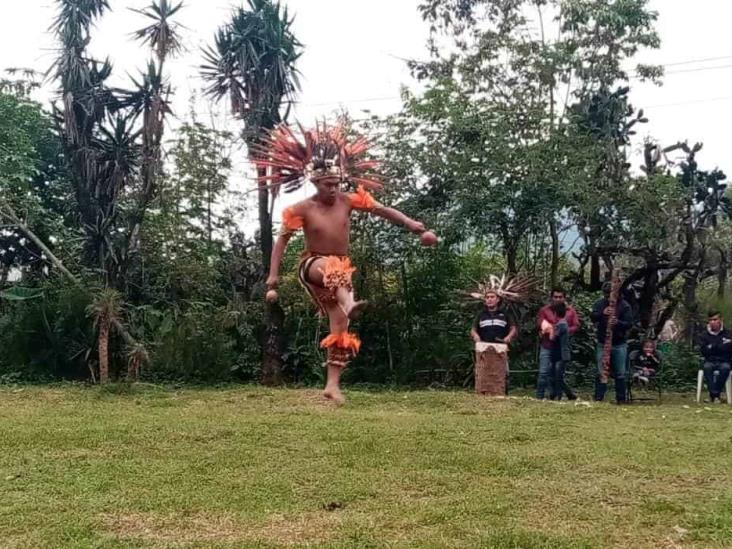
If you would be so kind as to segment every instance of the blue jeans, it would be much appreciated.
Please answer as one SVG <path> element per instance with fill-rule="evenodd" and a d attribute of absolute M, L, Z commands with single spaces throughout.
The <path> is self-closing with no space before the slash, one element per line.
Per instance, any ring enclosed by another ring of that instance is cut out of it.
<path fill-rule="evenodd" d="M 562 393 L 566 392 L 568 398 L 575 398 L 574 394 L 566 384 L 565 379 L 565 373 L 566 363 L 562 362 L 553 363 L 551 357 L 552 351 L 541 346 L 539 357 L 539 370 L 537 382 L 536 399 L 544 399 L 547 388 L 551 387 L 551 399 L 561 399 Z"/>
<path fill-rule="evenodd" d="M 711 398 L 715 399 L 719 397 L 724 388 L 730 373 L 731 368 L 730 363 L 711 361 L 705 361 L 703 367 L 704 375 Z M 715 372 L 719 374 L 715 376 Z"/>
<path fill-rule="evenodd" d="M 613 345 L 611 350 L 610 363 L 612 376 L 615 380 L 616 402 L 625 402 L 626 398 L 626 387 L 627 359 L 627 343 L 623 343 L 618 345 Z M 601 383 L 602 368 L 603 345 L 596 345 L 596 358 L 598 371 L 595 386 L 595 400 L 599 401 L 603 401 L 607 388 L 607 383 Z"/>
<path fill-rule="evenodd" d="M 554 364 L 554 373 L 551 400 L 562 400 L 562 394 L 566 392 L 568 398 L 574 397 L 574 395 L 567 385 L 565 379 L 565 374 L 567 362 L 563 361 L 559 361 Z"/>
<path fill-rule="evenodd" d="M 544 399 L 546 390 L 549 385 L 550 381 L 553 377 L 553 372 L 551 356 L 551 349 L 547 349 L 541 346 L 539 357 L 539 368 L 536 393 L 536 399 Z"/>

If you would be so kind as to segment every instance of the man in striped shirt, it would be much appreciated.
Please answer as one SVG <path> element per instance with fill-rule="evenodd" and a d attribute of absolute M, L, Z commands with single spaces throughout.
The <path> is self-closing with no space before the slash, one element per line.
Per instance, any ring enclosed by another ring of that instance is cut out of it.
<path fill-rule="evenodd" d="M 485 294 L 484 303 L 485 307 L 478 316 L 471 331 L 471 336 L 475 342 L 498 343 L 510 344 L 512 340 L 516 337 L 517 331 L 515 323 L 499 308 L 500 298 L 496 292 L 490 291 Z"/>
<path fill-rule="evenodd" d="M 484 295 L 484 308 L 477 317 L 471 330 L 471 336 L 476 344 L 475 383 L 475 388 L 477 393 L 490 396 L 498 396 L 505 395 L 507 391 L 507 382 L 508 366 L 507 347 L 517 335 L 517 328 L 515 324 L 506 313 L 499 308 L 500 298 L 496 290 L 487 290 Z"/>

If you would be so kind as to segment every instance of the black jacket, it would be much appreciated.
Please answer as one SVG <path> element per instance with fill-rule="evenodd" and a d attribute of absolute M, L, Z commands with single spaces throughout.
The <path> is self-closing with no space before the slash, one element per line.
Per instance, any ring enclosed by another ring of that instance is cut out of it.
<path fill-rule="evenodd" d="M 730 363 L 732 360 L 732 333 L 728 330 L 723 328 L 716 334 L 711 333 L 707 327 L 699 338 L 700 351 L 705 360 L 712 362 L 723 362 Z"/>
<path fill-rule="evenodd" d="M 613 329 L 612 345 L 619 345 L 627 342 L 627 334 L 632 325 L 632 311 L 630 306 L 627 301 L 619 299 L 617 303 L 616 311 L 617 321 Z M 597 338 L 599 344 L 604 344 L 608 321 L 608 317 L 602 313 L 609 304 L 608 298 L 604 298 L 595 303 L 591 315 L 591 319 L 597 328 Z"/>
<path fill-rule="evenodd" d="M 511 328 L 515 323 L 506 313 L 500 310 L 490 311 L 484 308 L 475 320 L 473 327 L 478 334 L 482 342 L 495 343 L 502 341 L 509 333 Z"/>

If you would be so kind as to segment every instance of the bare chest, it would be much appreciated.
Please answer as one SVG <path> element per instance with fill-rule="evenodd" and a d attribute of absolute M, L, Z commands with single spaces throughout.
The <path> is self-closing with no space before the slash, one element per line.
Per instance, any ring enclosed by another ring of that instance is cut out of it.
<path fill-rule="evenodd" d="M 338 203 L 330 207 L 313 207 L 307 213 L 305 217 L 304 231 L 308 240 L 315 242 L 319 242 L 331 240 L 347 240 L 350 228 L 350 209 L 347 204 Z"/>

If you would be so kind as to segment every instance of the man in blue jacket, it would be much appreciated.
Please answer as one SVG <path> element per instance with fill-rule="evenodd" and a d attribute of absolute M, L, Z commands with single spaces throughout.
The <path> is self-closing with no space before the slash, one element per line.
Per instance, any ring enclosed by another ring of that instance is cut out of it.
<path fill-rule="evenodd" d="M 611 370 L 615 383 L 616 398 L 618 405 L 626 402 L 627 345 L 628 332 L 632 326 L 632 311 L 630 305 L 620 295 L 617 301 L 614 321 L 611 325 L 609 302 L 610 283 L 606 282 L 603 286 L 604 298 L 596 302 L 591 313 L 591 319 L 596 327 L 597 340 L 596 351 L 598 373 L 595 384 L 595 393 L 594 397 L 596 401 L 603 401 L 607 388 L 607 383 L 603 383 L 601 379 L 603 350 L 608 326 L 612 331 Z"/>
<path fill-rule="evenodd" d="M 720 395 L 730 374 L 732 359 L 732 334 L 724 328 L 721 315 L 718 311 L 711 311 L 708 316 L 707 328 L 701 335 L 699 339 L 700 351 L 704 359 L 703 369 L 705 378 L 710 395 L 711 402 L 720 401 Z"/>

